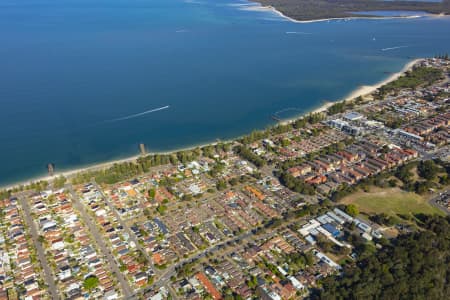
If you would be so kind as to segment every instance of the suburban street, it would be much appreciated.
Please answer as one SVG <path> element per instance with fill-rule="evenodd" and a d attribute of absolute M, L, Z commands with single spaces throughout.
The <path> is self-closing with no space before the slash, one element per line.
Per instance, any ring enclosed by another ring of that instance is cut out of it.
<path fill-rule="evenodd" d="M 100 233 L 97 227 L 93 222 L 90 215 L 88 214 L 86 209 L 73 189 L 71 185 L 66 185 L 66 187 L 70 193 L 72 197 L 73 201 L 73 205 L 80 213 L 85 223 L 88 227 L 90 232 L 97 243 L 103 255 L 106 259 L 109 265 L 109 269 L 119 282 L 125 298 L 130 299 L 133 293 L 133 292 L 127 280 L 124 275 L 120 270 L 114 257 L 110 249 L 106 244 L 104 240 L 104 236 Z"/>
<path fill-rule="evenodd" d="M 127 224 L 121 217 L 111 202 L 111 200 L 108 196 L 104 194 L 103 190 L 98 186 L 96 182 L 93 181 L 92 183 L 95 187 L 101 194 L 106 203 L 120 224 L 128 235 L 130 240 L 135 244 L 137 249 L 145 256 L 155 275 L 154 275 L 157 282 L 161 281 L 161 279 L 158 275 L 162 272 L 154 266 L 152 259 L 143 247 L 142 247 L 134 233 Z M 131 299 L 136 296 L 136 294 L 132 294 L 126 299 Z M 173 291 L 168 290 L 171 292 Z"/>
<path fill-rule="evenodd" d="M 22 206 L 24 214 L 24 218 L 26 223 L 30 229 L 31 235 L 32 240 L 36 250 L 40 264 L 43 269 L 45 282 L 48 286 L 48 291 L 52 299 L 61 299 L 60 294 L 59 294 L 54 280 L 53 273 L 46 257 L 44 249 L 42 245 L 39 241 L 39 236 L 36 225 L 31 215 L 31 211 L 28 203 L 26 199 L 21 195 L 18 198 L 21 206 Z"/>
<path fill-rule="evenodd" d="M 119 222 L 129 236 L 130 240 L 135 243 L 137 249 L 143 253 L 147 260 L 153 271 L 158 275 L 159 271 L 154 265 L 151 257 L 141 245 L 138 240 L 136 236 L 126 223 L 121 217 L 111 202 L 110 198 L 106 195 L 104 194 L 102 189 L 95 182 L 91 182 L 101 194 L 111 211 L 112 211 Z"/>
<path fill-rule="evenodd" d="M 273 235 L 273 232 L 261 234 L 254 235 L 252 231 L 248 231 L 238 236 L 227 239 L 220 243 L 212 245 L 208 248 L 196 253 L 191 256 L 180 261 L 179 262 L 168 267 L 158 280 L 149 288 L 145 288 L 144 291 L 147 291 L 151 289 L 156 290 L 164 286 L 168 286 L 169 281 L 172 276 L 176 275 L 176 268 L 182 265 L 191 261 L 199 259 L 205 256 L 209 253 L 214 253 L 220 250 L 224 247 L 229 243 L 235 243 L 243 241 L 250 242 L 254 241 L 256 237 L 259 239 L 264 239 L 269 237 Z M 225 255 L 233 250 L 227 250 L 222 253 Z M 287 225 L 293 222 L 289 222 L 283 225 Z"/>

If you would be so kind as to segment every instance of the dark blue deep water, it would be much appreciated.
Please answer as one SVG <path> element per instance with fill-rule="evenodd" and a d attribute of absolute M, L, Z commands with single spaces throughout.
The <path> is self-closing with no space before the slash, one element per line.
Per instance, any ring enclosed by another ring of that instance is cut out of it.
<path fill-rule="evenodd" d="M 302 111 L 308 111 L 320 105 L 323 100 L 338 100 L 360 85 L 374 84 L 387 77 L 386 72 L 398 72 L 411 58 L 429 56 L 450 51 L 450 19 L 425 17 L 414 19 L 364 20 L 320 22 L 304 24 L 290 22 L 273 13 L 249 10 L 248 2 L 233 0 L 0 0 L 0 185 L 6 184 L 45 174 L 47 162 L 54 162 L 60 171 L 136 154 L 140 142 L 146 143 L 151 151 L 164 151 L 221 139 L 229 139 L 272 124 L 271 115 L 286 108 L 295 107 Z M 114 120 L 165 106 L 169 108 L 131 118 Z M 381 49 L 403 46 L 386 52 Z"/>

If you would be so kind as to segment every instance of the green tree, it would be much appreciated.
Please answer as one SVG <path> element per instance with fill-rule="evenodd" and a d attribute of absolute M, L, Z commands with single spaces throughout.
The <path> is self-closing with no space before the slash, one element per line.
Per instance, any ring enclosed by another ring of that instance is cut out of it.
<path fill-rule="evenodd" d="M 53 182 L 53 186 L 57 189 L 62 188 L 66 182 L 68 180 L 62 175 L 60 175 L 60 176 L 54 179 Z"/>
<path fill-rule="evenodd" d="M 415 217 L 420 219 L 421 231 L 401 235 L 390 243 L 385 243 L 382 249 L 376 251 L 375 247 L 366 242 L 358 244 L 357 248 L 367 248 L 359 255 L 355 264 L 345 264 L 342 274 L 328 277 L 322 281 L 322 289 L 315 294 L 313 299 L 433 299 L 449 299 L 450 291 L 448 280 L 450 273 L 450 217 L 445 218 L 437 216 L 429 216 L 421 215 Z"/>
<path fill-rule="evenodd" d="M 217 190 L 221 191 L 222 190 L 223 190 L 227 188 L 227 184 L 225 180 L 219 180 L 216 185 Z"/>
<path fill-rule="evenodd" d="M 86 277 L 83 283 L 83 286 L 86 290 L 91 291 L 97 287 L 99 283 L 99 279 L 94 275 L 93 275 Z"/>
<path fill-rule="evenodd" d="M 358 215 L 359 213 L 359 211 L 357 207 L 353 204 L 349 204 L 348 206 L 347 204 L 345 211 L 350 215 L 354 217 Z"/>
<path fill-rule="evenodd" d="M 158 205 L 158 208 L 157 206 L 156 210 L 160 215 L 163 215 L 167 209 L 168 208 L 164 205 Z"/>
<path fill-rule="evenodd" d="M 417 169 L 420 176 L 425 179 L 430 180 L 436 177 L 436 176 L 438 172 L 438 166 L 432 160 L 429 160 L 425 161 L 421 161 L 418 166 Z"/>

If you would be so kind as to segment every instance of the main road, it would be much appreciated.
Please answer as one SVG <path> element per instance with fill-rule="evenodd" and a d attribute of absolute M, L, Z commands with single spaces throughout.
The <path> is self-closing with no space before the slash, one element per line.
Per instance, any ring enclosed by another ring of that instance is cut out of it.
<path fill-rule="evenodd" d="M 206 249 L 182 260 L 168 267 L 158 280 L 151 287 L 142 289 L 144 293 L 149 290 L 156 290 L 163 286 L 169 286 L 170 280 L 172 276 L 176 275 L 176 268 L 188 262 L 196 260 L 205 256 L 209 253 L 213 253 L 221 249 L 229 243 L 237 243 L 246 240 L 251 243 L 256 237 L 259 239 L 265 239 L 272 236 L 273 232 L 260 234 L 255 235 L 252 231 L 248 231 L 238 236 L 232 237 L 221 242 L 217 244 L 212 245 Z"/>
<path fill-rule="evenodd" d="M 33 219 L 31 215 L 31 211 L 29 205 L 27 201 L 21 193 L 18 197 L 19 201 L 24 213 L 24 218 L 27 225 L 30 230 L 31 235 L 33 243 L 36 249 L 39 261 L 43 269 L 44 276 L 45 282 L 48 286 L 48 291 L 52 299 L 61 299 L 60 295 L 57 288 L 53 275 L 53 273 L 51 269 L 45 254 L 45 251 L 41 242 L 39 242 L 39 236 L 36 224 Z"/>
<path fill-rule="evenodd" d="M 79 211 L 85 223 L 88 227 L 103 255 L 106 259 L 114 276 L 118 279 L 120 286 L 126 299 L 132 299 L 133 291 L 124 275 L 120 270 L 116 261 L 110 249 L 106 244 L 104 240 L 105 238 L 99 231 L 97 225 L 93 222 L 91 217 L 88 213 L 84 205 L 80 200 L 79 197 L 74 190 L 72 186 L 68 184 L 66 188 L 72 196 L 72 200 L 73 207 Z"/>

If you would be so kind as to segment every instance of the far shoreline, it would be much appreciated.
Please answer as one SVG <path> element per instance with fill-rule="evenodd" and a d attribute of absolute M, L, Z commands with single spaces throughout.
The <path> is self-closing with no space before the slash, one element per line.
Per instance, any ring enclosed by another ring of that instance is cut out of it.
<path fill-rule="evenodd" d="M 352 100 L 360 96 L 366 96 L 374 92 L 382 86 L 397 79 L 405 73 L 413 68 L 412 67 L 424 59 L 413 59 L 405 64 L 403 68 L 398 72 L 392 74 L 385 79 L 373 85 L 363 85 L 358 87 L 340 100 L 332 101 L 328 102 L 308 111 L 287 119 L 284 119 L 277 123 L 278 125 L 289 124 L 309 114 L 326 112 L 328 108 L 337 103 Z M 48 175 L 38 177 L 0 186 L 0 190 L 9 190 L 21 186 L 25 186 L 35 182 L 44 181 L 51 181 L 60 176 L 64 176 L 68 179 L 77 174 L 89 171 L 105 170 L 115 164 L 127 162 L 134 162 L 143 155 L 135 155 L 104 162 L 90 164 L 74 169 L 64 170 L 57 172 L 52 176 Z M 217 144 L 218 142 L 211 141 L 211 142 L 200 143 L 196 145 L 192 145 L 171 150 L 158 152 L 150 152 L 145 154 L 145 155 L 166 154 L 172 154 L 180 151 L 189 150 L 204 146 Z M 219 141 L 225 143 L 232 142 L 242 137 L 243 136 L 238 136 L 231 139 Z"/>
<path fill-rule="evenodd" d="M 414 19 L 424 17 L 442 17 L 442 15 L 428 13 L 428 11 L 426 15 L 419 15 L 397 16 L 360 16 L 334 17 L 317 19 L 303 20 L 298 20 L 285 14 L 274 7 L 270 5 L 266 6 L 258 2 L 251 2 L 256 4 L 255 5 L 244 8 L 244 10 L 253 11 L 267 12 L 271 12 L 291 22 L 303 24 L 311 23 L 324 22 L 334 21 L 361 20 L 378 20 L 401 19 Z"/>
<path fill-rule="evenodd" d="M 267 5 L 263 4 L 257 0 L 247 0 L 254 5 L 243 5 L 242 10 L 267 12 L 271 12 L 289 21 L 296 23 L 307 23 L 326 22 L 335 21 L 366 20 L 378 20 L 401 19 L 412 19 L 426 17 L 440 18 L 443 17 L 450 16 L 449 14 L 441 13 L 435 13 L 425 10 L 411 10 L 411 13 L 426 13 L 424 14 L 416 14 L 401 16 L 392 16 L 362 15 L 358 15 L 358 11 L 346 12 L 347 13 L 353 13 L 354 16 L 351 15 L 338 17 L 333 17 L 313 18 L 297 19 L 293 17 L 288 16 L 287 14 L 282 12 L 272 5 Z M 402 11 L 400 10 L 392 9 L 381 10 L 384 11 Z M 380 11 L 379 9 L 373 10 L 367 10 L 370 11 Z"/>

